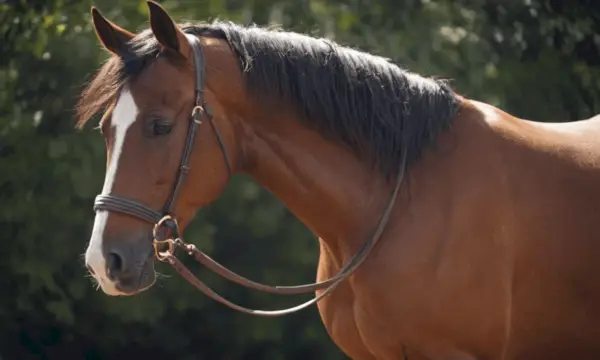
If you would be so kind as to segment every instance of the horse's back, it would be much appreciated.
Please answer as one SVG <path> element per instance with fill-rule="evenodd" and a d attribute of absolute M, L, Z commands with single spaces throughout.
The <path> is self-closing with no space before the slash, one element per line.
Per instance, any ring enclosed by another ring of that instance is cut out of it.
<path fill-rule="evenodd" d="M 462 150 L 456 152 L 453 169 L 463 175 L 463 180 L 446 192 L 457 196 L 448 214 L 465 214 L 471 222 L 446 222 L 444 244 L 458 244 L 462 241 L 468 244 L 460 253 L 470 252 L 469 259 L 478 259 L 487 254 L 486 265 L 473 266 L 473 275 L 485 273 L 489 283 L 498 283 L 497 287 L 490 290 L 497 300 L 487 305 L 488 318 L 500 319 L 499 329 L 504 329 L 502 359 L 558 359 L 563 358 L 600 359 L 600 329 L 597 325 L 600 320 L 600 252 L 600 122 L 600 116 L 573 122 L 549 123 L 520 119 L 491 105 L 469 100 L 455 126 L 455 132 L 462 142 Z M 485 297 L 484 283 L 473 289 L 469 295 L 478 298 Z M 466 232 L 472 235 L 471 240 L 459 235 Z M 475 191 L 478 196 L 470 198 L 466 195 Z M 471 316 L 486 316 L 472 312 Z"/>
<path fill-rule="evenodd" d="M 506 170 L 511 180 L 506 197 L 512 204 L 512 242 L 514 258 L 511 298 L 511 320 L 510 341 L 507 358 L 528 359 L 556 359 L 561 358 L 600 359 L 600 328 L 597 324 L 600 320 L 600 228 L 600 114 L 589 119 L 559 123 L 547 123 L 518 119 L 503 112 L 499 119 L 494 120 L 494 124 L 514 146 L 510 147 Z"/>
<path fill-rule="evenodd" d="M 558 122 L 538 122 L 537 124 L 541 127 L 560 134 L 569 135 L 578 135 L 595 140 L 600 144 L 598 136 L 600 136 L 600 114 L 599 114 L 590 118 L 572 121 Z"/>

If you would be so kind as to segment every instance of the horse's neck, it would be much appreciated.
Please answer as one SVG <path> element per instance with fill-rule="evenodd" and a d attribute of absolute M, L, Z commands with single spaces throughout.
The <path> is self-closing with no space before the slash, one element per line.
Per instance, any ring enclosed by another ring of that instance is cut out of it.
<path fill-rule="evenodd" d="M 246 162 L 251 165 L 244 170 L 261 185 L 272 193 L 281 201 L 310 229 L 326 243 L 328 247 L 342 258 L 352 256 L 374 229 L 388 198 L 390 186 L 384 184 L 382 178 L 368 166 L 356 159 L 349 151 L 338 145 L 324 140 L 321 135 L 306 128 L 297 121 L 279 116 L 277 120 L 253 127 L 251 140 L 245 150 Z"/>

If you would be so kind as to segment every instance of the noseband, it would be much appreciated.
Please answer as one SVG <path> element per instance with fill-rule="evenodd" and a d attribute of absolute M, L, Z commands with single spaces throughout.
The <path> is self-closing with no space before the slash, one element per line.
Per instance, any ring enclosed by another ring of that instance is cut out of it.
<path fill-rule="evenodd" d="M 296 312 L 316 303 L 334 290 L 341 282 L 347 278 L 360 266 L 377 243 L 388 221 L 403 179 L 406 165 L 406 154 L 402 159 L 392 194 L 375 231 L 348 263 L 334 276 L 322 282 L 293 286 L 273 286 L 257 283 L 227 269 L 191 244 L 185 243 L 180 237 L 179 225 L 172 212 L 190 169 L 189 164 L 198 129 L 204 119 L 208 120 L 221 148 L 229 175 L 232 175 L 231 161 L 223 140 L 213 121 L 213 117 L 203 96 L 204 76 L 203 53 L 199 39 L 193 35 L 185 34 L 193 51 L 195 75 L 195 105 L 193 109 L 178 174 L 172 191 L 163 208 L 159 211 L 137 201 L 116 195 L 100 194 L 95 198 L 94 211 L 109 211 L 123 213 L 154 224 L 153 235 L 153 243 L 156 258 L 172 265 L 178 273 L 207 296 L 235 310 L 249 314 L 263 316 L 280 316 Z M 174 254 L 176 247 L 182 248 L 199 262 L 217 274 L 242 286 L 269 293 L 280 294 L 301 294 L 323 289 L 322 293 L 310 300 L 297 306 L 281 310 L 253 310 L 233 303 L 222 297 L 193 275 Z M 159 237 L 159 230 L 165 230 L 168 235 Z"/>

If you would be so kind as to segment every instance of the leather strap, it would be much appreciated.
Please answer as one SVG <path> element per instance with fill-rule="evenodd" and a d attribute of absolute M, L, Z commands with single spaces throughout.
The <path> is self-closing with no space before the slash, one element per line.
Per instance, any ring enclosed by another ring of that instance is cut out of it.
<path fill-rule="evenodd" d="M 118 196 L 112 195 L 101 195 L 96 195 L 94 206 L 94 211 L 106 210 L 109 211 L 116 211 L 139 218 L 151 223 L 156 223 L 164 216 L 160 213 L 155 211 L 149 207 L 138 202 Z"/>
<path fill-rule="evenodd" d="M 275 317 L 287 315 L 304 309 L 316 303 L 331 293 L 340 283 L 346 279 L 361 265 L 378 242 L 388 221 L 404 178 L 406 159 L 406 155 L 404 155 L 391 196 L 373 236 L 369 238 L 348 264 L 333 277 L 323 282 L 292 287 L 273 287 L 253 282 L 242 277 L 225 268 L 197 249 L 194 245 L 186 243 L 179 238 L 173 240 L 174 245 L 185 249 L 188 254 L 217 273 L 237 283 L 248 287 L 267 292 L 283 294 L 294 294 L 310 292 L 324 288 L 323 292 L 312 299 L 293 307 L 279 310 L 260 310 L 247 308 L 232 302 L 221 296 L 196 277 L 180 260 L 175 257 L 173 250 L 160 253 L 159 258 L 171 264 L 176 271 L 196 288 L 212 299 L 232 309 L 247 314 L 265 317 Z"/>

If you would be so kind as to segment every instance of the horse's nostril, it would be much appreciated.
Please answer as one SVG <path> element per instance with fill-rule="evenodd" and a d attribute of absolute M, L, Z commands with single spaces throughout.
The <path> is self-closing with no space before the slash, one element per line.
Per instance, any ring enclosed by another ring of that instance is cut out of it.
<path fill-rule="evenodd" d="M 123 272 L 123 259 L 120 254 L 113 252 L 107 253 L 106 263 L 107 261 L 107 274 L 109 278 L 113 279 L 118 276 Z"/>

